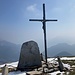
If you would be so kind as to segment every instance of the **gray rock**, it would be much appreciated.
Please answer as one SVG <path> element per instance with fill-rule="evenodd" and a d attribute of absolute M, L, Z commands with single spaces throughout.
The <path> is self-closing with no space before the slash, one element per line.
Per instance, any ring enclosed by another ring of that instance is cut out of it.
<path fill-rule="evenodd" d="M 5 65 L 2 69 L 2 75 L 8 75 L 8 68 L 6 64 Z"/>
<path fill-rule="evenodd" d="M 56 58 L 58 59 L 59 67 L 58 67 L 61 73 L 64 69 L 64 67 L 60 58 L 61 57 Z"/>
<path fill-rule="evenodd" d="M 31 69 L 37 68 L 42 66 L 40 55 L 39 48 L 37 43 L 33 41 L 29 41 L 24 43 L 23 44 L 21 48 L 21 51 L 18 65 L 17 70 L 22 70 L 20 71 Z"/>

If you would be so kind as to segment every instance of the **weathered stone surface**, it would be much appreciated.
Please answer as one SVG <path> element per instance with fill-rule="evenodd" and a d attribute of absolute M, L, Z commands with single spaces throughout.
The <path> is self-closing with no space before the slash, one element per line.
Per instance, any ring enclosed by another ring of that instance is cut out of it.
<path fill-rule="evenodd" d="M 59 56 L 58 59 L 59 67 L 58 67 L 61 73 L 64 69 L 64 67 L 60 58 Z"/>
<path fill-rule="evenodd" d="M 29 41 L 24 43 L 23 44 L 21 48 L 21 51 L 18 65 L 17 69 L 20 70 L 24 70 L 31 69 L 34 68 L 32 69 L 37 68 L 41 66 L 42 66 L 40 55 L 39 48 L 36 42 L 33 41 Z"/>
<path fill-rule="evenodd" d="M 43 75 L 41 71 L 29 71 L 31 72 L 27 72 L 27 75 Z"/>
<path fill-rule="evenodd" d="M 6 64 L 2 69 L 2 75 L 8 75 L 8 68 Z"/>

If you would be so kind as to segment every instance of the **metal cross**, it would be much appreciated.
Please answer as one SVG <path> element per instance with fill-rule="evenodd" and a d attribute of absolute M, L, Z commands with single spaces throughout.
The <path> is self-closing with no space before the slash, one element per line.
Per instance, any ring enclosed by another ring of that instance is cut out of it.
<path fill-rule="evenodd" d="M 44 40 L 45 50 L 45 54 L 46 64 L 47 62 L 47 48 L 46 35 L 46 22 L 49 21 L 56 21 L 58 20 L 53 20 L 45 19 L 45 4 L 43 4 L 43 19 L 29 19 L 29 21 L 39 21 L 43 23 L 44 36 Z"/>

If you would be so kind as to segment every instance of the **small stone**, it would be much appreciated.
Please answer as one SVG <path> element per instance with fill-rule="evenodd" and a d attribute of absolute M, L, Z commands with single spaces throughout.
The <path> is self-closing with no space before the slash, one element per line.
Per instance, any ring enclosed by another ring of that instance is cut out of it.
<path fill-rule="evenodd" d="M 8 75 L 8 68 L 6 64 L 5 65 L 2 69 L 2 75 Z"/>

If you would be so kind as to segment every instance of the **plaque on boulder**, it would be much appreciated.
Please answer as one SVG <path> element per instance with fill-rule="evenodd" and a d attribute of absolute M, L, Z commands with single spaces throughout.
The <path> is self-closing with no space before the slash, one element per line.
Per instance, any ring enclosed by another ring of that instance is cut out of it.
<path fill-rule="evenodd" d="M 37 43 L 33 41 L 29 41 L 24 43 L 23 44 L 21 48 L 20 56 L 18 65 L 17 70 L 22 70 L 20 71 L 31 69 L 37 68 L 42 66 L 40 55 L 39 48 Z"/>

